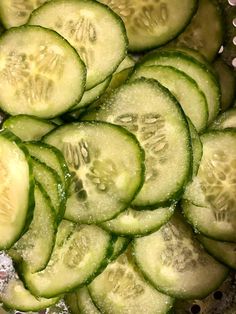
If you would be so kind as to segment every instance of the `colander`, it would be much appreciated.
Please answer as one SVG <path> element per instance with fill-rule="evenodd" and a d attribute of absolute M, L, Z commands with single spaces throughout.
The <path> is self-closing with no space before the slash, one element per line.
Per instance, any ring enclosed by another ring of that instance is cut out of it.
<path fill-rule="evenodd" d="M 220 287 L 206 298 L 201 300 L 176 301 L 174 313 L 177 314 L 236 314 L 236 271 L 231 271 L 228 277 Z M 236 0 L 218 0 L 224 4 L 224 15 L 226 26 L 226 36 L 224 44 L 221 47 L 219 53 L 225 62 L 236 69 Z M 65 314 L 69 313 L 63 301 L 60 303 L 45 311 L 41 311 L 33 314 Z M 15 311 L 7 312 L 0 306 L 0 314 L 20 314 L 23 312 Z M 0 115 L 0 123 L 4 117 Z"/>

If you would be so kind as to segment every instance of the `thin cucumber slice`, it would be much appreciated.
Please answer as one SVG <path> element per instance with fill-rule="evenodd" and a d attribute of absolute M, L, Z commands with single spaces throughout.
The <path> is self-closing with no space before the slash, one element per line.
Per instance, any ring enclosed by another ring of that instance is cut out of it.
<path fill-rule="evenodd" d="M 3 293 L 0 294 L 0 301 L 8 308 L 13 309 L 19 311 L 39 311 L 44 309 L 55 304 L 59 301 L 59 297 L 48 299 L 50 298 L 42 298 L 36 297 L 29 292 L 24 286 L 20 279 L 11 278 L 6 287 L 3 292 Z"/>
<path fill-rule="evenodd" d="M 189 223 L 194 227 L 197 232 L 201 232 L 204 235 L 215 240 L 221 241 L 232 242 L 236 242 L 236 237 L 235 233 L 236 227 L 235 219 L 234 220 L 230 220 L 229 216 L 233 216 L 227 213 L 227 210 L 221 212 L 217 209 L 212 209 L 209 205 L 208 207 L 203 205 L 202 206 L 191 203 L 187 200 L 182 200 L 182 206 L 184 214 Z"/>
<path fill-rule="evenodd" d="M 121 72 L 126 69 L 133 67 L 135 64 L 135 62 L 133 58 L 129 55 L 128 54 L 125 58 L 120 64 L 113 75 L 114 76 L 116 74 Z"/>
<path fill-rule="evenodd" d="M 180 2 L 177 0 L 172 0 L 156 1 L 152 0 L 147 3 L 139 0 L 128 1 L 118 0 L 99 0 L 99 2 L 106 4 L 119 15 L 120 15 L 125 24 L 129 41 L 129 50 L 134 51 L 140 51 L 150 49 L 164 44 L 172 39 L 182 32 L 182 31 L 190 21 L 197 7 L 197 1 L 193 0 L 185 0 Z"/>
<path fill-rule="evenodd" d="M 69 191 L 69 196 L 67 201 L 65 217 L 66 219 L 82 223 L 96 223 L 111 219 L 116 215 L 127 208 L 139 190 L 143 181 L 144 171 L 144 157 L 143 152 L 138 142 L 134 136 L 121 127 L 102 122 L 81 122 L 67 125 L 60 127 L 48 135 L 45 139 L 46 142 L 56 147 L 63 152 L 72 176 L 72 182 Z"/>
<path fill-rule="evenodd" d="M 188 122 L 190 133 L 192 145 L 193 157 L 193 166 L 192 164 L 193 172 L 193 176 L 196 176 L 199 168 L 203 152 L 202 144 L 201 141 L 200 136 L 199 136 L 197 131 L 191 121 L 188 118 Z"/>
<path fill-rule="evenodd" d="M 56 213 L 58 221 L 59 221 L 63 218 L 65 210 L 65 201 L 66 201 L 64 188 L 59 176 L 56 172 L 56 171 L 49 167 L 45 164 L 40 161 L 36 158 L 31 156 L 33 168 L 33 173 L 36 180 L 42 185 L 43 189 L 47 192 L 49 196 Z"/>
<path fill-rule="evenodd" d="M 199 0 L 199 4 L 197 12 L 188 26 L 183 33 L 179 34 L 181 35 L 175 39 L 172 44 L 176 46 L 186 46 L 197 50 L 203 55 L 210 61 L 212 61 L 218 52 L 223 42 L 224 32 L 225 29 L 223 21 L 222 14 L 221 10 L 217 1 L 213 0 Z M 214 38 L 212 38 L 212 34 L 214 34 Z"/>
<path fill-rule="evenodd" d="M 217 80 L 211 71 L 202 63 L 190 56 L 185 53 L 178 51 L 160 51 L 151 53 L 144 57 L 140 62 L 142 66 L 161 65 L 166 66 L 170 66 L 174 67 L 183 72 L 189 76 L 196 82 L 200 89 L 205 95 L 207 100 L 209 117 L 208 118 L 208 124 L 217 116 L 220 106 L 220 89 L 219 84 Z"/>
<path fill-rule="evenodd" d="M 112 78 L 112 76 L 110 76 L 101 83 L 92 88 L 92 89 L 85 91 L 81 100 L 78 104 L 71 109 L 71 112 L 77 111 L 79 109 L 87 106 L 98 99 L 105 91 L 109 85 Z"/>
<path fill-rule="evenodd" d="M 70 312 L 70 314 L 81 314 L 80 310 L 79 310 L 77 302 L 77 298 L 76 293 L 68 293 L 70 294 L 66 294 L 64 298 L 65 300 L 65 302 Z"/>
<path fill-rule="evenodd" d="M 13 245 L 28 228 L 33 216 L 34 200 L 34 186 L 31 163 L 29 155 L 19 140 L 13 134 L 6 130 L 0 132 L 0 172 L 1 176 L 0 193 L 0 249 L 8 249 Z"/>
<path fill-rule="evenodd" d="M 72 298 L 70 295 L 69 304 L 69 305 L 72 304 L 72 309 L 71 307 L 72 313 L 73 314 L 79 314 L 77 313 L 86 314 L 99 314 L 101 313 L 97 307 L 96 307 L 91 298 L 87 287 L 85 286 L 82 288 L 81 288 L 74 293 L 72 294 Z M 68 303 L 68 298 L 67 301 Z"/>
<path fill-rule="evenodd" d="M 168 90 L 154 80 L 141 78 L 129 83 L 128 83 L 115 90 L 103 105 L 96 111 L 83 118 L 84 119 L 102 120 L 123 126 L 136 135 L 145 152 L 145 160 L 146 170 L 145 183 L 133 202 L 131 207 L 146 207 L 155 208 L 171 202 L 179 198 L 183 189 L 188 181 L 191 170 L 192 155 L 189 132 L 186 119 L 176 99 L 170 94 Z"/>
<path fill-rule="evenodd" d="M 128 250 L 112 263 L 108 265 L 106 269 L 88 286 L 92 299 L 102 313 L 112 314 L 135 313 L 139 314 L 144 313 L 150 313 L 165 314 L 170 310 L 173 304 L 173 299 L 170 297 L 159 292 L 150 285 L 145 280 L 135 265 L 130 250 Z"/>
<path fill-rule="evenodd" d="M 218 116 L 216 120 L 215 119 L 211 125 L 210 124 L 210 129 L 215 130 L 220 130 L 228 128 L 236 128 L 236 108 L 232 108 L 224 112 L 220 115 Z"/>
<path fill-rule="evenodd" d="M 110 258 L 110 261 L 112 261 L 114 260 L 121 254 L 125 251 L 131 240 L 128 238 L 127 238 L 120 236 L 119 238 L 118 236 L 113 245 L 113 250 L 112 254 Z"/>
<path fill-rule="evenodd" d="M 50 1 L 33 12 L 29 21 L 30 25 L 38 25 L 55 30 L 66 39 L 74 47 L 81 57 L 87 67 L 87 76 L 86 89 L 90 89 L 102 82 L 114 72 L 126 55 L 127 41 L 125 28 L 122 20 L 107 7 L 95 1 L 87 0 L 58 0 L 56 1 Z"/>
<path fill-rule="evenodd" d="M 170 207 L 162 208 L 158 208 L 154 210 L 144 210 L 140 211 L 130 208 L 113 219 L 109 221 L 105 222 L 101 225 L 104 229 L 108 231 L 119 235 L 130 236 L 141 236 L 156 231 L 170 219 L 174 212 L 174 206 Z"/>
<path fill-rule="evenodd" d="M 167 66 L 143 66 L 145 67 L 140 67 L 132 74 L 131 79 L 132 80 L 136 79 L 141 77 L 152 78 L 158 81 L 170 91 L 176 98 L 180 104 L 185 113 L 190 119 L 196 128 L 198 132 L 202 131 L 207 126 L 208 120 L 208 111 L 207 102 L 205 96 L 199 88 L 196 82 L 189 76 L 173 67 Z"/>
<path fill-rule="evenodd" d="M 183 197 L 187 200 L 183 202 L 184 214 L 193 226 L 202 233 L 209 237 L 224 241 L 231 241 L 236 242 L 236 206 L 235 202 L 236 184 L 236 130 L 226 130 L 224 131 L 212 131 L 201 136 L 203 147 L 203 155 L 198 173 L 188 188 L 188 194 Z"/>
<path fill-rule="evenodd" d="M 236 269 L 236 243 L 224 242 L 214 240 L 206 237 L 202 235 L 199 235 L 198 238 L 205 248 L 211 255 L 224 264 L 230 267 L 231 268 Z"/>
<path fill-rule="evenodd" d="M 145 275 L 157 289 L 174 297 L 182 299 L 199 299 L 204 297 L 219 287 L 228 274 L 227 268 L 216 261 L 209 255 L 204 250 L 196 239 L 190 227 L 185 223 L 180 215 L 177 214 L 172 217 L 171 221 L 164 226 L 158 231 L 145 237 L 139 238 L 134 240 L 133 252 L 137 263 L 139 267 Z"/>
<path fill-rule="evenodd" d="M 0 5 L 0 18 L 5 27 L 8 28 L 20 26 L 26 23 L 27 23 L 29 17 L 32 11 L 43 4 L 50 0 L 25 0 L 21 1 L 9 0 L 1 0 Z"/>
<path fill-rule="evenodd" d="M 88 282 L 99 270 L 105 262 L 108 253 L 110 249 L 111 241 L 109 234 L 102 229 L 94 225 L 78 225 L 68 221 L 63 220 L 59 226 L 55 246 L 50 260 L 47 266 L 43 271 L 33 274 L 24 269 L 23 271 L 23 275 L 27 285 L 34 295 L 50 298 L 63 293 L 68 292 Z"/>
<path fill-rule="evenodd" d="M 17 28 L 13 28 L 5 32 L 0 38 L 0 43 L 1 47 L 0 56 L 1 63 L 0 68 L 0 105 L 3 110 L 12 115 L 24 114 L 31 115 L 43 118 L 52 118 L 63 113 L 80 101 L 84 90 L 85 80 L 85 67 L 79 56 L 73 48 L 59 35 L 54 31 L 37 26 L 22 26 Z"/>
<path fill-rule="evenodd" d="M 211 66 L 208 60 L 197 50 L 184 46 L 180 45 L 182 46 L 173 47 L 171 44 L 173 43 L 171 41 L 168 45 L 168 46 L 161 47 L 162 51 L 178 51 L 186 54 L 192 57 L 197 60 L 201 63 L 202 63 L 208 67 L 212 67 Z"/>
<path fill-rule="evenodd" d="M 61 152 L 56 148 L 52 146 L 45 143 L 39 142 L 26 142 L 25 145 L 29 151 L 30 155 L 34 157 L 54 170 L 59 175 L 64 187 L 64 190 L 68 191 L 67 190 L 69 186 L 70 182 L 70 173 L 65 160 Z"/>
<path fill-rule="evenodd" d="M 58 125 L 62 125 L 63 124 L 63 120 L 59 117 L 57 117 L 50 120 L 50 121 L 55 124 Z"/>
<path fill-rule="evenodd" d="M 34 194 L 35 196 L 35 203 L 34 216 L 31 224 L 28 231 L 17 241 L 11 249 L 11 252 L 13 249 L 13 253 L 21 256 L 22 261 L 28 269 L 32 273 L 39 271 L 45 268 L 50 258 L 51 253 L 55 242 L 56 228 L 57 227 L 56 220 L 56 214 L 50 200 L 48 196 L 42 187 L 36 182 Z"/>
<path fill-rule="evenodd" d="M 56 127 L 56 125 L 52 122 L 35 117 L 26 115 L 19 115 L 15 116 L 9 117 L 4 123 L 2 128 L 7 129 L 13 133 L 23 141 L 33 141 L 33 140 L 37 141 L 41 139 L 44 135 L 48 133 Z"/>
<path fill-rule="evenodd" d="M 2 26 L 1 17 L 0 20 L 0 36 L 5 30 L 5 29 L 3 25 Z"/>
<path fill-rule="evenodd" d="M 221 88 L 221 95 L 222 93 L 221 102 L 221 109 L 224 111 L 230 107 L 233 103 L 236 95 L 236 77 L 235 73 L 232 68 L 227 65 L 224 61 L 219 58 L 217 59 L 216 59 L 213 65 L 215 70 L 218 75 Z"/>

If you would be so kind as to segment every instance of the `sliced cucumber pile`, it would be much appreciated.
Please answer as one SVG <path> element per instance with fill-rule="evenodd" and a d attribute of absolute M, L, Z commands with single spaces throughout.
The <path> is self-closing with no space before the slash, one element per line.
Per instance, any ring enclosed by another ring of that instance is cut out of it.
<path fill-rule="evenodd" d="M 236 112 L 232 106 L 235 96 L 235 72 L 219 56 L 213 60 L 224 40 L 221 9 L 225 4 L 215 5 L 215 0 L 50 0 L 0 0 L 0 39 L 0 106 L 1 114 L 0 146 L 0 303 L 9 314 L 25 312 L 72 314 L 169 314 L 175 312 L 175 299 L 201 299 L 216 290 L 227 277 L 228 268 L 236 269 Z M 146 54 L 138 55 L 131 54 L 155 48 L 160 47 Z"/>

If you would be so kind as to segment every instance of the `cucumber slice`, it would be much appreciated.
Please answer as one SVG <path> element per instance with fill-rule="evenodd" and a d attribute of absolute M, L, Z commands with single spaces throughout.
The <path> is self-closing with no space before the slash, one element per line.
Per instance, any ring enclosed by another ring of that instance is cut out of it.
<path fill-rule="evenodd" d="M 233 108 L 226 111 L 217 117 L 217 119 L 211 124 L 210 129 L 215 130 L 220 130 L 228 128 L 236 128 L 236 108 Z"/>
<path fill-rule="evenodd" d="M 147 282 L 145 280 L 135 265 L 130 251 L 128 250 L 112 263 L 108 265 L 106 269 L 88 286 L 91 297 L 96 305 L 102 313 L 112 314 L 135 313 L 139 314 L 148 313 L 154 313 L 163 314 L 168 312 L 174 303 L 172 298 L 157 291 Z"/>
<path fill-rule="evenodd" d="M 62 125 L 63 124 L 63 120 L 59 117 L 57 117 L 50 120 L 50 121 L 57 125 L 58 127 L 58 125 Z"/>
<path fill-rule="evenodd" d="M 71 310 L 72 313 L 70 314 L 79 314 L 77 313 L 86 314 L 101 314 L 101 313 L 97 307 L 96 307 L 91 298 L 88 290 L 87 287 L 83 287 L 75 292 L 75 293 L 69 295 L 69 301 L 67 297 L 67 302 L 69 303 Z"/>
<path fill-rule="evenodd" d="M 43 4 L 50 0 L 25 0 L 21 1 L 13 0 L 1 0 L 0 5 L 0 18 L 5 27 L 8 28 L 19 26 L 23 25 L 23 24 L 27 23 L 29 17 L 32 11 Z"/>
<path fill-rule="evenodd" d="M 182 31 L 190 21 L 197 8 L 197 1 L 193 0 L 184 0 L 180 2 L 177 0 L 168 0 L 158 1 L 152 0 L 148 2 L 136 0 L 132 1 L 116 0 L 99 0 L 99 2 L 106 4 L 119 15 L 120 15 L 125 24 L 128 35 L 129 43 L 129 50 L 134 51 L 140 51 L 150 49 L 164 44 L 172 39 L 182 32 Z"/>
<path fill-rule="evenodd" d="M 198 85 L 200 89 L 205 95 L 207 100 L 209 117 L 208 118 L 208 124 L 217 116 L 220 106 L 220 88 L 218 82 L 212 72 L 202 63 L 190 56 L 185 53 L 178 51 L 160 51 L 151 53 L 146 56 L 140 61 L 140 65 L 145 66 L 157 65 L 170 66 L 174 67 L 183 72 L 192 78 Z"/>
<path fill-rule="evenodd" d="M 213 65 L 215 70 L 218 75 L 221 88 L 221 95 L 222 93 L 221 102 L 221 109 L 224 111 L 230 107 L 233 103 L 236 95 L 236 77 L 235 73 L 232 68 L 227 65 L 224 61 L 219 58 L 216 60 Z"/>
<path fill-rule="evenodd" d="M 181 216 L 177 214 L 172 217 L 171 221 L 164 226 L 158 231 L 150 235 L 140 238 L 134 240 L 134 255 L 138 265 L 146 277 L 157 289 L 174 297 L 182 299 L 198 299 L 206 296 L 220 285 L 226 277 L 228 273 L 227 268 L 216 261 L 209 255 L 204 250 L 196 239 L 190 227 L 183 221 Z"/>
<path fill-rule="evenodd" d="M 33 12 L 29 21 L 30 25 L 38 25 L 55 30 L 66 39 L 77 51 L 87 66 L 87 76 L 86 89 L 90 89 L 102 82 L 114 72 L 126 55 L 127 40 L 125 28 L 121 19 L 105 6 L 95 1 L 87 0 L 59 0 L 55 1 L 51 1 Z"/>
<path fill-rule="evenodd" d="M 19 115 L 15 116 L 9 117 L 4 123 L 2 128 L 7 129 L 13 133 L 23 141 L 31 141 L 35 140 L 36 141 L 41 139 L 44 135 L 48 133 L 56 127 L 57 126 L 53 123 L 49 121 L 38 118 L 32 116 L 23 115 Z"/>
<path fill-rule="evenodd" d="M 23 114 L 32 115 L 44 118 L 51 118 L 61 114 L 80 101 L 84 90 L 85 78 L 85 68 L 80 58 L 73 48 L 60 36 L 54 31 L 37 26 L 22 26 L 17 28 L 13 28 L 5 32 L 0 38 L 0 43 L 1 47 L 0 56 L 1 63 L 0 68 L 0 105 L 2 109 L 12 115 Z"/>
<path fill-rule="evenodd" d="M 110 76 L 101 83 L 92 88 L 92 89 L 85 91 L 81 100 L 77 105 L 72 108 L 71 112 L 77 111 L 77 110 L 87 106 L 99 98 L 105 91 L 109 85 L 112 78 L 112 76 Z"/>
<path fill-rule="evenodd" d="M 70 183 L 70 173 L 65 161 L 65 160 L 62 154 L 59 150 L 52 146 L 41 142 L 28 142 L 24 144 L 27 148 L 31 156 L 35 157 L 36 159 L 45 164 L 54 170 L 60 176 L 60 180 L 62 181 L 64 189 L 66 192 L 68 188 Z"/>
<path fill-rule="evenodd" d="M 224 241 L 231 241 L 236 242 L 236 222 L 235 218 L 236 212 L 235 196 L 236 190 L 236 130 L 226 130 L 224 131 L 214 131 L 204 134 L 201 138 L 203 145 L 203 155 L 198 173 L 194 180 L 190 185 L 187 197 L 184 196 L 187 200 L 183 202 L 184 213 L 192 225 L 202 233 L 209 237 Z"/>
<path fill-rule="evenodd" d="M 79 310 L 77 302 L 77 298 L 76 293 L 70 293 L 65 295 L 65 302 L 67 306 L 69 309 L 70 314 L 81 314 L 81 312 Z"/>
<path fill-rule="evenodd" d="M 72 175 L 72 181 L 69 192 L 69 197 L 67 201 L 65 217 L 66 219 L 82 223 L 92 223 L 101 222 L 112 218 L 127 208 L 139 190 L 143 180 L 144 172 L 144 167 L 143 162 L 144 156 L 139 144 L 135 137 L 124 129 L 117 126 L 102 122 L 81 122 L 67 125 L 60 127 L 46 136 L 45 141 L 50 144 L 56 147 L 62 151 Z"/>
<path fill-rule="evenodd" d="M 88 282 L 96 274 L 106 261 L 106 257 L 110 249 L 111 243 L 111 237 L 102 229 L 94 225 L 78 225 L 68 221 L 63 220 L 59 226 L 55 246 L 50 260 L 47 266 L 43 271 L 33 274 L 24 269 L 23 271 L 23 275 L 27 285 L 34 295 L 50 298 L 63 293 L 68 292 Z"/>
<path fill-rule="evenodd" d="M 162 51 L 170 51 L 174 52 L 178 51 L 184 53 L 197 60 L 201 63 L 208 67 L 209 68 L 213 67 L 212 66 L 207 60 L 199 51 L 192 48 L 191 48 L 184 46 L 172 46 L 173 41 L 172 43 L 171 41 L 168 45 L 161 48 Z"/>
<path fill-rule="evenodd" d="M 104 229 L 108 231 L 119 235 L 130 236 L 141 236 L 153 232 L 157 230 L 170 219 L 174 212 L 174 206 L 163 208 L 158 208 L 154 210 L 144 210 L 140 211 L 130 208 L 113 219 L 109 221 L 102 223 L 101 225 Z"/>
<path fill-rule="evenodd" d="M 54 209 L 51 205 L 50 199 L 44 190 L 39 183 L 36 183 L 34 192 L 35 198 L 35 203 L 34 216 L 31 224 L 28 231 L 19 239 L 11 249 L 11 252 L 13 249 L 13 254 L 21 255 L 22 261 L 28 269 L 32 273 L 39 271 L 45 268 L 50 258 L 51 253 L 54 245 L 55 240 L 56 228 L 56 215 Z"/>
<path fill-rule="evenodd" d="M 207 102 L 205 96 L 199 88 L 195 81 L 189 76 L 173 67 L 167 66 L 143 66 L 145 67 L 140 67 L 135 71 L 131 77 L 131 80 L 133 80 L 141 77 L 152 78 L 158 81 L 170 91 L 176 98 L 180 104 L 185 113 L 190 119 L 196 128 L 198 132 L 202 131 L 207 126 L 208 118 L 208 111 Z"/>
<path fill-rule="evenodd" d="M 133 67 L 135 65 L 135 61 L 132 56 L 128 55 L 125 58 L 120 64 L 113 75 L 114 76 L 116 74 L 121 72 L 126 69 Z"/>
<path fill-rule="evenodd" d="M 129 238 L 121 237 L 117 237 L 117 238 L 114 243 L 113 247 L 113 251 L 111 257 L 110 256 L 110 261 L 112 261 L 114 260 L 121 254 L 125 251 L 130 242 L 130 240 Z"/>
<path fill-rule="evenodd" d="M 6 307 L 14 310 L 21 311 L 39 311 L 44 309 L 55 304 L 59 301 L 59 297 L 49 299 L 47 298 L 42 298 L 36 297 L 29 292 L 24 286 L 20 279 L 14 278 L 10 279 L 10 280 L 2 293 L 0 293 L 0 301 L 3 302 Z"/>
<path fill-rule="evenodd" d="M 224 264 L 230 267 L 231 268 L 236 269 L 236 243 L 224 242 L 217 241 L 206 237 L 199 234 L 198 238 L 205 248 L 211 255 Z"/>
<path fill-rule="evenodd" d="M 97 110 L 82 119 L 91 119 L 102 120 L 121 125 L 136 135 L 145 151 L 145 158 L 146 172 L 145 183 L 133 202 L 131 207 L 145 207 L 156 208 L 172 202 L 180 197 L 183 189 L 188 181 L 191 170 L 192 155 L 189 132 L 186 119 L 176 99 L 171 95 L 167 89 L 160 85 L 157 81 L 149 79 L 142 78 L 122 86 L 114 92 L 98 110 Z"/>
<path fill-rule="evenodd" d="M 66 203 L 65 191 L 62 183 L 59 176 L 56 172 L 56 171 L 49 167 L 45 164 L 41 162 L 37 159 L 36 158 L 31 156 L 33 168 L 33 173 L 36 180 L 42 185 L 43 189 L 47 192 L 49 196 L 57 216 L 58 221 L 59 221 L 63 218 L 65 210 L 65 201 Z"/>
<path fill-rule="evenodd" d="M 176 46 L 186 46 L 194 49 L 199 51 L 203 55 L 210 61 L 212 61 L 218 52 L 223 42 L 224 33 L 225 29 L 223 21 L 222 14 L 219 4 L 216 0 L 199 0 L 199 4 L 197 12 L 193 18 L 191 22 L 183 32 L 174 40 L 172 44 Z M 212 34 L 214 34 L 214 38 L 212 38 Z"/>
<path fill-rule="evenodd" d="M 18 139 L 13 134 L 6 130 L 0 132 L 0 172 L 1 176 L 0 193 L 0 249 L 8 249 L 13 245 L 28 228 L 33 216 L 34 200 L 34 192 L 33 194 L 34 187 L 31 163 L 28 153 Z"/>
<path fill-rule="evenodd" d="M 200 137 L 197 132 L 197 131 L 192 123 L 190 119 L 188 119 L 188 122 L 190 133 L 192 145 L 193 157 L 193 176 L 196 176 L 199 168 L 203 152 L 202 144 L 201 141 Z"/>

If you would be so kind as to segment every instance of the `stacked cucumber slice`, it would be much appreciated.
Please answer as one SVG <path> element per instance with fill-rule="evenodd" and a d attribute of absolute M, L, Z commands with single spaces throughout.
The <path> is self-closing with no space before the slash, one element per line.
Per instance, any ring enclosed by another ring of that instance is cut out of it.
<path fill-rule="evenodd" d="M 9 1 L 0 2 L 0 17 L 6 29 L 0 37 L 0 108 L 8 115 L 0 131 L 0 270 L 0 301 L 7 311 L 42 311 L 64 299 L 71 314 L 140 314 L 168 314 L 174 307 L 175 299 L 199 299 L 205 297 L 219 287 L 228 275 L 228 268 L 236 268 L 236 109 L 229 109 L 235 96 L 235 74 L 220 58 L 210 64 L 222 42 L 223 31 L 219 4 L 215 7 L 214 0 L 154 1 L 93 0 Z M 169 44 L 138 58 L 127 53 L 155 48 L 165 43 Z M 14 272 L 7 273 L 3 259 L 13 262 Z M 203 25 L 206 8 L 210 12 L 209 25 Z M 209 41 L 210 32 L 216 32 L 216 41 Z"/>

